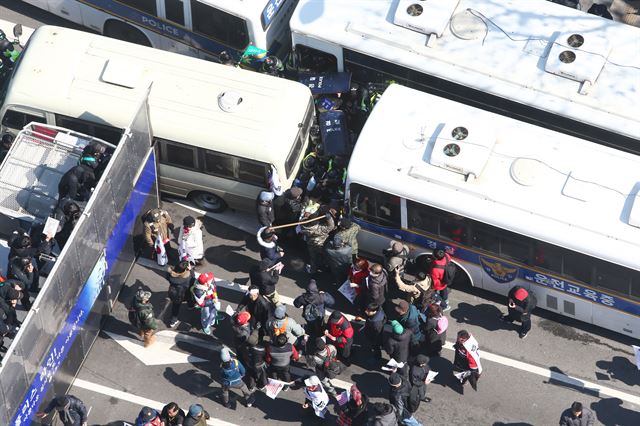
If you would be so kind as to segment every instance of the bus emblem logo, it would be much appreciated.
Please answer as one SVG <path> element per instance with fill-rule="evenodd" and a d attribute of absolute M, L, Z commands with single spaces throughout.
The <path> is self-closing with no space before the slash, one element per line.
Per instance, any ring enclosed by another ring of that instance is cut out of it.
<path fill-rule="evenodd" d="M 492 259 L 487 259 L 480 257 L 482 267 L 487 274 L 497 282 L 502 283 L 507 283 L 513 281 L 517 276 L 518 268 L 508 265 Z"/>

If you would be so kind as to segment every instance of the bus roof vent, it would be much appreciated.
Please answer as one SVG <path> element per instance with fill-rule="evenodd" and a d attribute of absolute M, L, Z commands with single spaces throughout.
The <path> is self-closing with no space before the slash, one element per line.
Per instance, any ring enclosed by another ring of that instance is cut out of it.
<path fill-rule="evenodd" d="M 578 93 L 587 95 L 590 88 L 596 81 L 606 62 L 611 49 L 610 42 L 605 38 L 597 37 L 593 34 L 586 35 L 578 32 L 562 32 L 553 40 L 545 66 L 545 71 L 577 81 L 582 83 Z"/>
<path fill-rule="evenodd" d="M 218 99 L 218 104 L 221 109 L 226 112 L 237 112 L 244 104 L 243 97 L 239 93 L 231 91 L 226 91 L 219 94 Z"/>
<path fill-rule="evenodd" d="M 640 193 L 636 193 L 632 200 L 632 203 L 629 215 L 628 223 L 632 226 L 640 228 Z"/>
<path fill-rule="evenodd" d="M 393 19 L 394 24 L 428 35 L 434 34 L 438 37 L 442 36 L 454 12 L 458 5 L 459 0 L 399 0 Z"/>
<path fill-rule="evenodd" d="M 496 136 L 491 128 L 480 123 L 456 123 L 452 124 L 445 124 L 436 137 L 430 159 L 430 164 L 450 170 L 464 175 L 468 178 L 474 178 L 479 176 L 488 160 L 496 140 Z"/>
<path fill-rule="evenodd" d="M 139 86 L 144 70 L 142 65 L 134 62 L 117 59 L 109 59 L 106 64 L 102 74 L 102 79 L 104 82 L 132 89 Z"/>

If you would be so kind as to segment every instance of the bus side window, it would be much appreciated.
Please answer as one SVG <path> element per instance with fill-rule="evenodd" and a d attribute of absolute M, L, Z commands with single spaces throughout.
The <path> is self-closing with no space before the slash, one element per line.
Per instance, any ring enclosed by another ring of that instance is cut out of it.
<path fill-rule="evenodd" d="M 631 284 L 631 293 L 630 291 L 631 296 L 635 297 L 639 299 L 640 299 L 640 276 L 637 272 L 631 271 L 632 272 L 631 279 L 632 279 Z"/>
<path fill-rule="evenodd" d="M 438 226 L 439 220 L 438 212 L 429 207 L 421 205 L 412 201 L 408 200 L 407 202 L 408 226 L 410 230 L 424 231 L 435 235 L 439 234 Z"/>
<path fill-rule="evenodd" d="M 246 21 L 243 19 L 207 5 L 197 0 L 191 0 L 191 4 L 193 27 L 194 31 L 210 37 L 227 45 L 234 49 L 241 50 L 246 48 L 249 43 L 248 31 Z"/>
<path fill-rule="evenodd" d="M 563 249 L 540 241 L 536 241 L 534 249 L 533 265 L 554 272 L 558 274 L 562 274 L 562 267 Z"/>
<path fill-rule="evenodd" d="M 102 139 L 115 145 L 118 144 L 122 136 L 123 130 L 111 126 L 96 124 L 91 122 L 57 114 L 55 115 L 56 125 L 58 126 L 66 128 Z"/>
<path fill-rule="evenodd" d="M 440 235 L 455 242 L 466 244 L 467 242 L 467 225 L 464 217 L 452 214 L 446 212 L 442 212 L 443 214 L 440 224 Z"/>
<path fill-rule="evenodd" d="M 234 160 L 232 156 L 210 151 L 205 151 L 205 171 L 211 174 L 232 179 L 235 179 L 234 166 Z"/>
<path fill-rule="evenodd" d="M 183 0 L 164 0 L 165 6 L 165 15 L 167 20 L 174 22 L 183 26 L 185 25 L 184 12 L 184 7 Z"/>
<path fill-rule="evenodd" d="M 473 226 L 471 243 L 472 247 L 479 248 L 495 254 L 499 254 L 499 239 L 493 227 L 483 224 L 479 222 L 475 222 L 474 226 Z"/>
<path fill-rule="evenodd" d="M 585 283 L 592 283 L 593 258 L 573 251 L 566 250 L 563 255 L 563 274 L 567 276 L 578 280 Z"/>
<path fill-rule="evenodd" d="M 358 184 L 353 184 L 350 186 L 352 205 L 352 209 L 355 215 L 369 222 L 388 227 L 396 228 L 400 227 L 400 198 L 380 191 L 376 191 Z"/>
<path fill-rule="evenodd" d="M 295 46 L 295 55 L 297 63 L 297 67 L 302 71 L 308 70 L 314 73 L 323 72 L 337 72 L 337 58 L 333 55 L 301 44 Z"/>
<path fill-rule="evenodd" d="M 126 4 L 139 10 L 157 16 L 156 0 L 118 0 L 122 3 Z"/>
<path fill-rule="evenodd" d="M 196 152 L 195 148 L 180 144 L 174 143 L 159 139 L 161 151 L 161 163 L 167 164 L 186 169 L 196 169 Z"/>
<path fill-rule="evenodd" d="M 524 236 L 506 231 L 502 231 L 499 233 L 500 237 L 500 254 L 505 257 L 512 259 L 525 264 L 529 263 L 531 247 L 529 238 Z"/>
<path fill-rule="evenodd" d="M 267 168 L 266 164 L 248 161 L 239 159 L 238 162 L 238 177 L 241 182 L 250 184 L 265 188 L 267 187 Z"/>
<path fill-rule="evenodd" d="M 630 270 L 621 266 L 612 264 L 606 261 L 596 260 L 595 264 L 596 272 L 596 280 L 595 284 L 599 287 L 607 290 L 611 290 L 624 295 L 629 295 L 633 272 Z"/>
<path fill-rule="evenodd" d="M 5 114 L 2 120 L 2 125 L 10 128 L 18 130 L 22 130 L 24 126 L 31 122 L 46 123 L 46 118 L 39 116 L 8 109 Z"/>

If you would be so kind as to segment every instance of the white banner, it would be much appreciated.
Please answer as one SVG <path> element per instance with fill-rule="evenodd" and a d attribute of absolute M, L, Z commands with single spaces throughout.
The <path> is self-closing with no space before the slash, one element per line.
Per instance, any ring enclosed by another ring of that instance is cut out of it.
<path fill-rule="evenodd" d="M 276 380 L 269 378 L 267 384 L 264 389 L 265 394 L 272 399 L 275 399 L 280 392 L 288 383 L 282 381 Z"/>

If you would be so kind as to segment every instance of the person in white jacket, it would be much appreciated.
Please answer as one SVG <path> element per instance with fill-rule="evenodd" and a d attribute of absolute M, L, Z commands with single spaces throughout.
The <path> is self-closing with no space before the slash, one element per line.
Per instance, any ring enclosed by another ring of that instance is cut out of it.
<path fill-rule="evenodd" d="M 186 260 L 194 264 L 201 264 L 204 254 L 202 230 L 201 229 L 202 225 L 201 221 L 187 215 L 183 220 L 183 226 L 179 229 L 178 246 L 180 260 Z"/>

